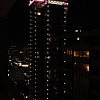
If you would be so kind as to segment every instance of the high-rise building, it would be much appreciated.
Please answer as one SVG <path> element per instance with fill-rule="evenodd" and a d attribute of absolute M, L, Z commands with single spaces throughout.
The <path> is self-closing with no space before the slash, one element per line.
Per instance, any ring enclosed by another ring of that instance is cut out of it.
<path fill-rule="evenodd" d="M 39 1 L 37 0 L 31 5 L 29 9 L 30 9 L 30 70 L 33 69 L 33 74 L 30 83 L 32 98 L 34 98 L 36 100 L 45 100 L 43 99 L 52 100 L 65 100 L 67 96 L 67 98 L 71 99 L 72 93 L 72 78 L 71 80 L 68 76 L 67 78 L 68 71 L 67 73 L 66 58 L 66 48 L 64 48 L 66 44 L 66 40 L 64 37 L 64 33 L 65 35 L 68 31 L 67 30 L 67 23 L 68 5 L 68 1 L 55 1 L 51 0 L 45 1 Z M 71 75 L 73 74 L 70 71 Z M 30 3 L 31 4 L 32 0 Z"/>

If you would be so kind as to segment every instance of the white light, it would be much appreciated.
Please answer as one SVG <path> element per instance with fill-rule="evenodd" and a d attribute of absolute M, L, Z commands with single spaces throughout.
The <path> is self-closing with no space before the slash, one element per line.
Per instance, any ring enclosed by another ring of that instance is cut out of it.
<path fill-rule="evenodd" d="M 49 31 L 49 28 L 47 28 L 47 31 Z"/>
<path fill-rule="evenodd" d="M 49 17 L 49 14 L 47 14 L 47 17 Z"/>
<path fill-rule="evenodd" d="M 37 15 L 41 15 L 41 12 L 37 12 Z"/>
<path fill-rule="evenodd" d="M 66 45 L 66 43 L 63 44 Z"/>
<path fill-rule="evenodd" d="M 29 67 L 29 65 L 22 65 L 22 67 Z"/>
<path fill-rule="evenodd" d="M 36 98 L 36 95 L 35 96 Z"/>
<path fill-rule="evenodd" d="M 47 82 L 49 81 L 48 79 Z"/>
<path fill-rule="evenodd" d="M 64 23 L 66 23 L 66 20 L 64 20 Z"/>
<path fill-rule="evenodd" d="M 49 49 L 49 47 L 46 48 Z"/>
<path fill-rule="evenodd" d="M 63 17 L 66 18 L 66 16 Z"/>
<path fill-rule="evenodd" d="M 46 85 L 49 86 L 49 84 Z"/>
<path fill-rule="evenodd" d="M 64 32 L 66 32 L 66 29 L 64 29 Z"/>
<path fill-rule="evenodd" d="M 77 40 L 80 40 L 80 37 L 77 37 Z"/>
<path fill-rule="evenodd" d="M 63 92 L 66 93 L 66 91 Z"/>
<path fill-rule="evenodd" d="M 47 72 L 49 72 L 48 69 Z"/>
<path fill-rule="evenodd" d="M 46 20 L 49 21 L 49 19 Z"/>
<path fill-rule="evenodd" d="M 37 66 L 36 64 L 35 67 Z"/>
<path fill-rule="evenodd" d="M 65 81 L 64 84 L 66 84 Z"/>
<path fill-rule="evenodd" d="M 47 91 L 49 90 L 48 88 Z"/>
<path fill-rule="evenodd" d="M 36 21 L 35 22 L 36 24 Z"/>
<path fill-rule="evenodd" d="M 78 30 L 75 30 L 75 32 L 78 32 Z"/>
<path fill-rule="evenodd" d="M 63 53 L 66 54 L 66 52 Z"/>
<path fill-rule="evenodd" d="M 9 74 L 8 75 L 9 77 Z"/>
<path fill-rule="evenodd" d="M 66 62 L 65 60 L 64 63 Z"/>
<path fill-rule="evenodd" d="M 65 73 L 64 76 L 66 75 Z"/>
<path fill-rule="evenodd" d="M 47 97 L 47 99 L 48 99 L 48 98 Z"/>
<path fill-rule="evenodd" d="M 64 10 L 64 14 L 67 14 L 66 10 L 65 12 Z"/>
<path fill-rule="evenodd" d="M 35 75 L 36 77 L 36 72 Z"/>
<path fill-rule="evenodd" d="M 46 67 L 49 68 L 49 66 Z"/>
<path fill-rule="evenodd" d="M 36 90 L 35 91 L 36 93 Z"/>
<path fill-rule="evenodd" d="M 46 25 L 49 26 L 49 24 Z"/>
<path fill-rule="evenodd" d="M 49 93 L 46 94 L 49 95 Z"/>
<path fill-rule="evenodd" d="M 36 82 L 35 83 L 36 85 Z"/>
<path fill-rule="evenodd" d="M 65 38 L 64 41 L 66 40 Z"/>

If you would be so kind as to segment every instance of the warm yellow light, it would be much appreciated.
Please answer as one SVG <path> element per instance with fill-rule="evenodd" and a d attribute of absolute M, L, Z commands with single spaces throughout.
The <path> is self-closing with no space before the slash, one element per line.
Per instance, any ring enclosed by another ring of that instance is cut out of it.
<path fill-rule="evenodd" d="M 11 99 L 14 100 L 15 100 L 15 98 Z"/>
<path fill-rule="evenodd" d="M 89 65 L 86 65 L 86 71 L 89 71 Z"/>
<path fill-rule="evenodd" d="M 89 71 L 89 64 L 85 64 L 83 65 L 86 71 Z"/>
<path fill-rule="evenodd" d="M 89 51 L 87 51 L 86 54 L 89 59 Z"/>

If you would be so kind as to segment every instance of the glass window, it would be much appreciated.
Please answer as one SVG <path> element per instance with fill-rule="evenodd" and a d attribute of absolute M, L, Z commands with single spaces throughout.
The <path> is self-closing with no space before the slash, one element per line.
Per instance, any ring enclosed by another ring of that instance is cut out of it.
<path fill-rule="evenodd" d="M 74 51 L 74 57 L 85 57 L 89 58 L 89 51 Z"/>

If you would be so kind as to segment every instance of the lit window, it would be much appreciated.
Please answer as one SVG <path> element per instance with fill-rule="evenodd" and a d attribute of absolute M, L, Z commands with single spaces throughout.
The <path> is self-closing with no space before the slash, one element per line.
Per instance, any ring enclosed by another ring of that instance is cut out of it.
<path fill-rule="evenodd" d="M 48 98 L 47 97 L 47 99 L 48 99 Z"/>
<path fill-rule="evenodd" d="M 48 61 L 51 57 L 49 56 L 47 56 Z"/>
<path fill-rule="evenodd" d="M 49 24 L 46 25 L 49 26 Z"/>
<path fill-rule="evenodd" d="M 66 20 L 64 20 L 64 23 L 66 23 Z"/>
<path fill-rule="evenodd" d="M 83 64 L 84 69 L 87 71 L 89 71 L 89 64 Z"/>
<path fill-rule="evenodd" d="M 49 93 L 46 94 L 49 95 Z"/>
<path fill-rule="evenodd" d="M 64 29 L 64 32 L 66 32 L 66 29 Z"/>
<path fill-rule="evenodd" d="M 47 91 L 49 90 L 48 88 Z"/>
<path fill-rule="evenodd" d="M 66 10 L 65 12 L 64 10 L 64 14 L 67 14 Z"/>
<path fill-rule="evenodd" d="M 49 68 L 49 66 L 46 67 Z"/>
<path fill-rule="evenodd" d="M 78 32 L 78 30 L 75 30 L 75 32 Z"/>
<path fill-rule="evenodd" d="M 50 12 L 48 9 L 47 12 Z"/>
<path fill-rule="evenodd" d="M 80 40 L 80 37 L 77 37 L 77 40 Z"/>
<path fill-rule="evenodd" d="M 49 19 L 46 20 L 49 21 Z"/>
<path fill-rule="evenodd" d="M 49 52 L 46 53 L 49 54 Z"/>
<path fill-rule="evenodd" d="M 46 48 L 49 49 L 49 47 Z"/>
<path fill-rule="evenodd" d="M 74 51 L 74 56 L 77 57 L 85 57 L 89 58 L 89 51 Z"/>
<path fill-rule="evenodd" d="M 37 15 L 41 15 L 41 12 L 37 12 Z"/>
<path fill-rule="evenodd" d="M 49 86 L 49 84 L 46 85 Z"/>
<path fill-rule="evenodd" d="M 25 96 L 25 98 L 28 98 L 28 96 Z"/>
<path fill-rule="evenodd" d="M 64 10 L 68 10 L 68 7 L 64 7 Z"/>
<path fill-rule="evenodd" d="M 47 31 L 49 31 L 49 28 L 47 28 Z"/>
<path fill-rule="evenodd" d="M 66 52 L 63 53 L 66 54 Z"/>
<path fill-rule="evenodd" d="M 9 77 L 9 74 L 8 75 Z"/>
<path fill-rule="evenodd" d="M 66 43 L 63 44 L 66 45 Z"/>
<path fill-rule="evenodd" d="M 63 92 L 66 93 L 66 91 Z"/>
<path fill-rule="evenodd" d="M 64 63 L 66 62 L 65 60 Z"/>
<path fill-rule="evenodd" d="M 64 84 L 66 84 L 65 81 Z"/>
<path fill-rule="evenodd" d="M 64 76 L 66 75 L 65 73 Z"/>

